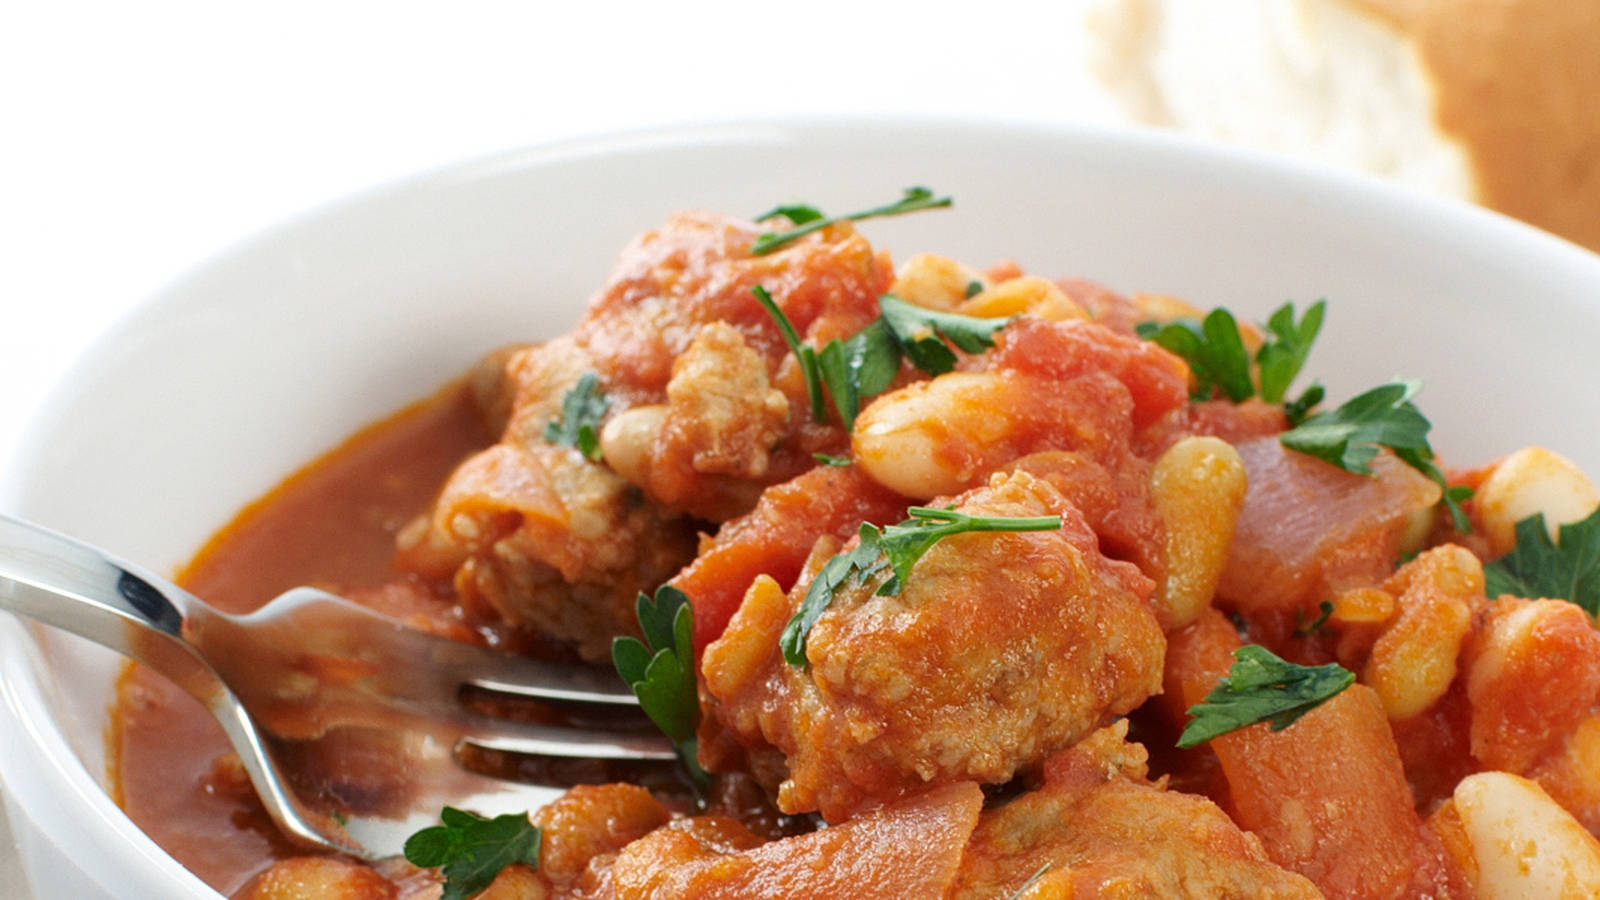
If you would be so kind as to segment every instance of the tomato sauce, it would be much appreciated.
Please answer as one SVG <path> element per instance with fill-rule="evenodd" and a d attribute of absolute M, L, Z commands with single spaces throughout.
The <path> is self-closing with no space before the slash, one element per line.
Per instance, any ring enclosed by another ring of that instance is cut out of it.
<path fill-rule="evenodd" d="M 339 591 L 359 592 L 405 579 L 392 568 L 395 534 L 410 518 L 424 511 L 448 474 L 462 458 L 492 440 L 465 386 L 457 385 L 358 433 L 247 508 L 215 536 L 179 574 L 177 582 L 221 609 L 247 613 L 288 588 L 307 583 Z M 159 676 L 131 664 L 119 681 L 108 738 L 116 800 L 136 824 L 201 879 L 227 895 L 234 892 L 274 860 L 301 852 L 279 835 L 254 796 L 219 729 L 201 705 Z M 426 590 L 382 591 L 386 599 L 401 595 L 423 615 L 449 616 L 450 608 Z"/>

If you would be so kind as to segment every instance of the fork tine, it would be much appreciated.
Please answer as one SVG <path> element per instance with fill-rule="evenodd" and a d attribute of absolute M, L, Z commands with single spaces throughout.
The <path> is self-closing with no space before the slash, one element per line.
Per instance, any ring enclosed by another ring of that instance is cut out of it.
<path fill-rule="evenodd" d="M 670 742 L 663 736 L 591 729 L 581 730 L 478 716 L 473 716 L 460 740 L 483 749 L 516 754 L 571 758 L 622 760 L 672 760 L 677 756 Z"/>
<path fill-rule="evenodd" d="M 496 692 L 538 699 L 637 707 L 637 698 L 614 671 L 595 665 L 538 660 L 461 642 L 414 628 L 326 591 L 302 587 L 286 592 L 258 612 L 238 618 L 209 614 L 214 618 L 229 618 L 252 628 L 258 639 L 270 625 L 287 628 L 286 644 L 304 646 L 307 634 L 364 636 L 362 645 L 346 648 L 351 655 L 369 659 L 383 675 L 383 687 L 391 696 L 436 702 L 452 700 L 458 686 L 468 684 Z"/>

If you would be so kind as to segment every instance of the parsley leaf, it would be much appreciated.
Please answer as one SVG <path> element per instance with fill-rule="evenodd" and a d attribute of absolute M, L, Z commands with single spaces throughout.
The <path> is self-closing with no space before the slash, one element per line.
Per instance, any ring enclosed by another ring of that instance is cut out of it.
<path fill-rule="evenodd" d="M 927 209 L 952 206 L 951 197 L 936 197 L 930 189 L 918 186 L 904 189 L 902 198 L 894 203 L 840 216 L 829 217 L 823 215 L 816 208 L 801 204 L 780 206 L 758 218 L 757 222 L 781 214 L 797 226 L 786 232 L 760 234 L 750 250 L 753 256 L 765 255 L 803 236 L 842 221 L 858 221 L 869 218 L 892 216 Z"/>
<path fill-rule="evenodd" d="M 563 397 L 561 415 L 547 424 L 544 433 L 544 439 L 551 443 L 576 447 L 590 461 L 598 461 L 601 455 L 597 427 L 610 405 L 610 399 L 598 391 L 599 378 L 595 372 L 586 372 Z"/>
<path fill-rule="evenodd" d="M 1320 300 L 1310 306 L 1297 324 L 1295 320 L 1293 304 L 1287 303 L 1273 312 L 1266 323 L 1267 330 L 1276 340 L 1265 340 L 1255 356 L 1258 366 L 1261 399 L 1271 403 L 1282 402 L 1287 389 L 1302 368 L 1321 327 L 1326 308 L 1326 300 Z"/>
<path fill-rule="evenodd" d="M 1177 741 L 1178 748 L 1193 747 L 1221 735 L 1261 722 L 1269 722 L 1274 732 L 1283 730 L 1309 711 L 1340 693 L 1355 682 L 1355 675 L 1336 663 L 1313 667 L 1306 667 L 1287 662 L 1259 645 L 1251 644 L 1234 651 L 1235 663 L 1202 703 L 1190 707 L 1188 712 L 1192 717 Z"/>
<path fill-rule="evenodd" d="M 994 346 L 993 334 L 1012 321 L 1012 317 L 994 318 L 980 318 L 940 312 L 917 306 L 890 295 L 880 297 L 881 320 L 892 334 L 907 357 L 921 370 L 933 376 L 952 371 L 957 358 L 945 343 L 946 339 L 966 353 L 975 354 Z"/>
<path fill-rule="evenodd" d="M 982 282 L 977 280 L 973 280 L 968 282 L 964 289 L 964 299 L 970 299 L 983 292 L 984 286 Z"/>
<path fill-rule="evenodd" d="M 853 465 L 853 461 L 850 457 L 844 456 L 838 456 L 819 452 L 813 454 L 813 458 L 823 465 L 833 467 L 847 467 Z"/>
<path fill-rule="evenodd" d="M 843 427 L 850 431 L 864 399 L 885 391 L 899 370 L 901 353 L 894 336 L 881 318 L 846 340 L 835 339 L 829 342 L 817 356 L 820 378 L 827 388 Z"/>
<path fill-rule="evenodd" d="M 827 421 L 824 385 L 842 426 L 851 429 L 864 401 L 888 388 L 899 370 L 903 355 L 928 374 L 939 375 L 953 370 L 956 356 L 943 341 L 948 340 L 967 353 L 976 353 L 995 345 L 993 335 L 1012 320 L 1008 318 L 978 318 L 927 310 L 886 294 L 879 298 L 880 318 L 848 339 L 833 339 L 819 352 L 801 342 L 800 335 L 767 290 L 757 285 L 751 289 L 774 322 L 799 362 L 811 404 L 812 419 L 820 424 Z"/>
<path fill-rule="evenodd" d="M 1162 326 L 1155 323 L 1139 323 L 1137 330 L 1141 337 L 1151 340 L 1184 359 L 1195 377 L 1196 384 L 1191 399 L 1209 399 L 1217 388 L 1233 402 L 1241 402 L 1256 393 L 1251 380 L 1250 359 L 1244 347 L 1236 321 L 1228 309 L 1218 308 L 1213 310 L 1199 323 L 1183 319 Z"/>
<path fill-rule="evenodd" d="M 491 819 L 447 806 L 441 812 L 442 825 L 425 828 L 410 836 L 403 846 L 404 857 L 414 865 L 423 868 L 440 867 L 445 878 L 441 900 L 464 900 L 485 890 L 505 867 L 519 862 L 538 868 L 542 831 L 530 823 L 527 814 L 507 814 Z"/>
<path fill-rule="evenodd" d="M 1334 603 L 1322 600 L 1319 604 L 1319 615 L 1314 619 L 1308 622 L 1305 621 L 1305 612 L 1296 609 L 1297 626 L 1292 633 L 1294 637 L 1308 637 L 1323 633 L 1325 624 L 1334 609 Z"/>
<path fill-rule="evenodd" d="M 1284 403 L 1284 411 L 1286 419 L 1291 428 L 1299 426 L 1310 414 L 1312 409 L 1322 402 L 1325 396 L 1325 389 L 1319 382 L 1313 382 L 1298 399 Z"/>
<path fill-rule="evenodd" d="M 1491 597 L 1507 594 L 1533 599 L 1547 598 L 1568 600 L 1583 608 L 1593 617 L 1600 613 L 1600 509 L 1580 521 L 1559 526 L 1559 541 L 1551 542 L 1542 512 L 1522 520 L 1515 525 L 1515 547 L 1511 552 L 1485 566 L 1486 593 Z"/>
<path fill-rule="evenodd" d="M 1352 473 L 1371 475 L 1370 462 L 1382 447 L 1388 447 L 1404 462 L 1428 477 L 1443 489 L 1441 501 L 1449 512 L 1456 531 L 1470 533 L 1470 524 L 1460 504 L 1472 494 L 1468 487 L 1447 485 L 1443 473 L 1434 462 L 1434 455 L 1426 437 L 1432 425 L 1410 401 L 1422 385 L 1415 380 L 1390 382 L 1358 395 L 1336 409 L 1312 415 L 1278 437 L 1285 447 L 1323 460 Z"/>
<path fill-rule="evenodd" d="M 708 778 L 697 762 L 696 734 L 699 706 L 694 668 L 692 605 L 687 596 L 675 586 L 663 585 L 657 588 L 653 599 L 642 593 L 637 597 L 636 612 L 645 641 L 630 637 L 615 637 L 612 647 L 614 667 L 639 699 L 641 708 L 673 743 L 678 756 L 696 782 L 704 787 Z"/>
<path fill-rule="evenodd" d="M 1285 303 L 1273 312 L 1264 326 L 1266 335 L 1254 358 L 1259 390 L 1252 378 L 1252 360 L 1245 347 L 1235 317 L 1225 308 L 1214 309 L 1200 322 L 1184 318 L 1165 324 L 1143 321 L 1135 326 L 1140 337 L 1153 341 L 1184 359 L 1196 379 L 1191 399 L 1209 400 L 1217 389 L 1235 404 L 1258 394 L 1265 402 L 1280 403 L 1306 360 L 1323 321 L 1327 302 L 1318 300 L 1297 322 L 1293 303 Z M 1314 384 L 1297 400 L 1284 403 L 1293 425 L 1324 396 L 1321 386 Z"/>
<path fill-rule="evenodd" d="M 988 517 L 972 516 L 949 509 L 910 507 L 906 521 L 882 529 L 864 522 L 858 530 L 859 544 L 855 549 L 835 555 L 826 562 L 811 583 L 799 609 L 785 626 L 779 641 L 785 657 L 791 665 L 806 666 L 805 643 L 810 630 L 832 602 L 834 593 L 853 578 L 861 585 L 888 568 L 893 574 L 874 592 L 881 597 L 898 595 L 914 564 L 938 541 L 955 534 L 979 532 L 1015 532 L 1057 530 L 1062 524 L 1059 516 L 1029 517 Z"/>
<path fill-rule="evenodd" d="M 780 216 L 788 219 L 795 227 L 826 218 L 818 208 L 805 204 L 778 205 L 770 210 L 755 217 L 752 221 L 761 222 Z"/>
<path fill-rule="evenodd" d="M 758 285 L 751 289 L 765 310 L 778 326 L 785 341 L 798 360 L 811 404 L 812 419 L 819 423 L 825 422 L 826 416 L 817 354 L 812 348 L 802 343 L 794 326 L 765 288 Z"/>
<path fill-rule="evenodd" d="M 1431 425 L 1410 400 L 1421 387 L 1417 381 L 1400 381 L 1385 384 L 1356 396 L 1336 409 L 1311 416 L 1294 429 L 1280 435 L 1280 441 L 1286 447 L 1324 460 L 1352 473 L 1373 474 L 1368 464 L 1378 454 L 1380 446 L 1401 449 L 1428 451 L 1427 433 Z"/>

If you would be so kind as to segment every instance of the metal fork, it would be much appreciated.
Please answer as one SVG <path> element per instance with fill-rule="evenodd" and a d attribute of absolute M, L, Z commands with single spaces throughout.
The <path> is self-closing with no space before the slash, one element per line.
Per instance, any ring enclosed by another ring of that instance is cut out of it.
<path fill-rule="evenodd" d="M 595 724 L 638 703 L 616 674 L 590 667 L 537 661 L 489 650 L 413 629 L 337 596 L 310 588 L 291 589 L 248 616 L 219 613 L 185 590 L 85 543 L 0 514 L 0 610 L 16 612 L 95 641 L 158 671 L 200 701 L 220 723 L 268 812 L 286 834 L 304 844 L 372 860 L 397 855 L 408 835 L 436 821 L 444 804 L 490 816 L 535 809 L 560 795 L 564 786 L 520 784 L 470 771 L 461 764 L 461 754 L 508 753 L 587 760 L 673 760 L 671 744 L 658 734 Z M 461 699 L 465 688 L 553 703 L 557 721 L 563 708 L 601 712 L 598 717 L 564 717 L 578 727 L 488 716 Z"/>

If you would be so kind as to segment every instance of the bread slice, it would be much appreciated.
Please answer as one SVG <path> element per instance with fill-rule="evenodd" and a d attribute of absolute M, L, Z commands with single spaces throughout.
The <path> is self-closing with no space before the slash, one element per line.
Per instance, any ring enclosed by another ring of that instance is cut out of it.
<path fill-rule="evenodd" d="M 1091 66 L 1129 115 L 1139 121 L 1368 171 L 1429 191 L 1479 202 L 1600 250 L 1600 0 L 1091 0 Z"/>

